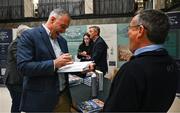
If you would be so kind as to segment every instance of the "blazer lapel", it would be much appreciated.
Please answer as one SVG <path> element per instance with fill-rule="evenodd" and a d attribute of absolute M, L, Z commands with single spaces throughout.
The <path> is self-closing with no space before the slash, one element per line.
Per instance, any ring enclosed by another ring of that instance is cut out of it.
<path fill-rule="evenodd" d="M 56 58 L 52 45 L 50 41 L 49 36 L 43 27 L 41 27 L 41 34 L 45 44 L 46 44 L 47 47 L 50 53 L 53 57 L 54 58 Z"/>

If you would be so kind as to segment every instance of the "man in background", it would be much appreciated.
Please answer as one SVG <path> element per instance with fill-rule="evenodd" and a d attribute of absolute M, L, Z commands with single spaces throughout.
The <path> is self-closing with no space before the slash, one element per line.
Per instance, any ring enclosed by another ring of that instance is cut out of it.
<path fill-rule="evenodd" d="M 90 34 L 90 38 L 93 40 L 93 44 L 91 56 L 91 60 L 94 61 L 95 65 L 96 65 L 96 69 L 102 71 L 104 76 L 108 71 L 107 58 L 107 52 L 108 46 L 101 36 L 100 35 L 100 28 L 97 26 L 92 26 L 90 27 L 89 28 L 88 33 Z"/>
<path fill-rule="evenodd" d="M 169 55 L 163 45 L 166 40 L 169 29 L 169 21 L 167 16 L 163 13 L 159 11 L 155 10 L 145 10 L 138 13 L 132 19 L 129 25 L 128 34 L 129 39 L 130 51 L 135 55 L 128 62 L 123 65 L 117 73 L 113 81 L 111 86 L 110 93 L 105 103 L 103 111 L 108 112 L 167 112 L 171 106 L 175 97 L 176 93 L 177 81 L 177 68 L 174 60 Z"/>
<path fill-rule="evenodd" d="M 20 113 L 19 106 L 20 108 L 20 103 L 22 90 L 23 84 L 23 77 L 19 71 L 17 69 L 17 63 L 16 59 L 17 61 L 16 55 L 17 57 L 16 51 L 17 53 L 17 41 L 19 37 L 20 39 L 20 35 L 26 30 L 31 28 L 25 25 L 19 25 L 17 29 L 17 35 L 16 39 L 11 42 L 8 48 L 7 65 L 6 69 L 7 69 L 5 74 L 6 78 L 5 83 L 10 93 L 11 98 L 12 100 L 11 111 L 12 113 L 14 112 L 18 113 L 18 112 Z"/>

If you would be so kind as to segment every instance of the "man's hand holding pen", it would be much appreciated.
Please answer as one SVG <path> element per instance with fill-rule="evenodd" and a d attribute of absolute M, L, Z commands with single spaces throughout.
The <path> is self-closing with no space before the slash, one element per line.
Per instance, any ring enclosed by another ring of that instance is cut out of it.
<path fill-rule="evenodd" d="M 59 68 L 66 65 L 74 63 L 73 62 L 72 57 L 73 56 L 68 53 L 65 53 L 61 55 L 54 60 L 54 64 L 55 68 Z"/>
<path fill-rule="evenodd" d="M 95 69 L 95 63 L 91 62 L 93 63 L 89 64 L 89 68 L 88 72 L 96 70 Z"/>
<path fill-rule="evenodd" d="M 84 74 L 90 72 L 94 72 L 95 70 L 95 63 L 93 62 L 88 65 L 88 70 L 86 70 L 80 73 Z"/>
<path fill-rule="evenodd" d="M 65 53 L 61 55 L 54 60 L 54 68 L 61 68 L 61 67 L 66 65 L 71 64 L 74 62 L 72 58 L 72 54 L 71 56 L 69 53 Z M 91 72 L 89 71 L 94 71 L 95 67 L 95 62 L 94 64 L 93 62 L 88 65 L 88 70 L 87 70 L 81 73 Z"/>

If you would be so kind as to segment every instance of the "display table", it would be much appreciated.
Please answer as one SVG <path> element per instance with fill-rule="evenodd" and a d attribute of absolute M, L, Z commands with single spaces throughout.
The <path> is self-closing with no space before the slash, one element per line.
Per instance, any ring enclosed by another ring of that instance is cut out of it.
<path fill-rule="evenodd" d="M 77 105 L 77 104 L 83 101 L 89 100 L 92 99 L 91 92 L 91 87 L 88 86 L 84 84 L 80 84 L 80 85 L 73 86 L 70 88 L 73 104 L 73 108 L 77 110 L 78 112 Z M 109 79 L 105 78 L 104 79 L 103 87 L 103 91 L 99 91 L 98 94 L 97 98 L 103 101 L 105 101 L 107 98 L 109 93 L 111 81 Z"/>

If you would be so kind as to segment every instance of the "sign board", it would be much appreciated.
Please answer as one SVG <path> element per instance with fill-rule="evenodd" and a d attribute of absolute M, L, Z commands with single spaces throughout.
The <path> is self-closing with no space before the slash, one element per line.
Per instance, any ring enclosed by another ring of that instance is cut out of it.
<path fill-rule="evenodd" d="M 172 12 L 168 12 L 167 14 L 169 18 L 171 27 L 171 29 L 180 29 L 180 11 L 176 11 Z"/>
<path fill-rule="evenodd" d="M 0 29 L 0 84 L 3 84 L 3 78 L 4 78 L 3 76 L 5 75 L 6 67 L 7 59 L 8 47 L 9 45 L 12 41 L 12 29 Z"/>

